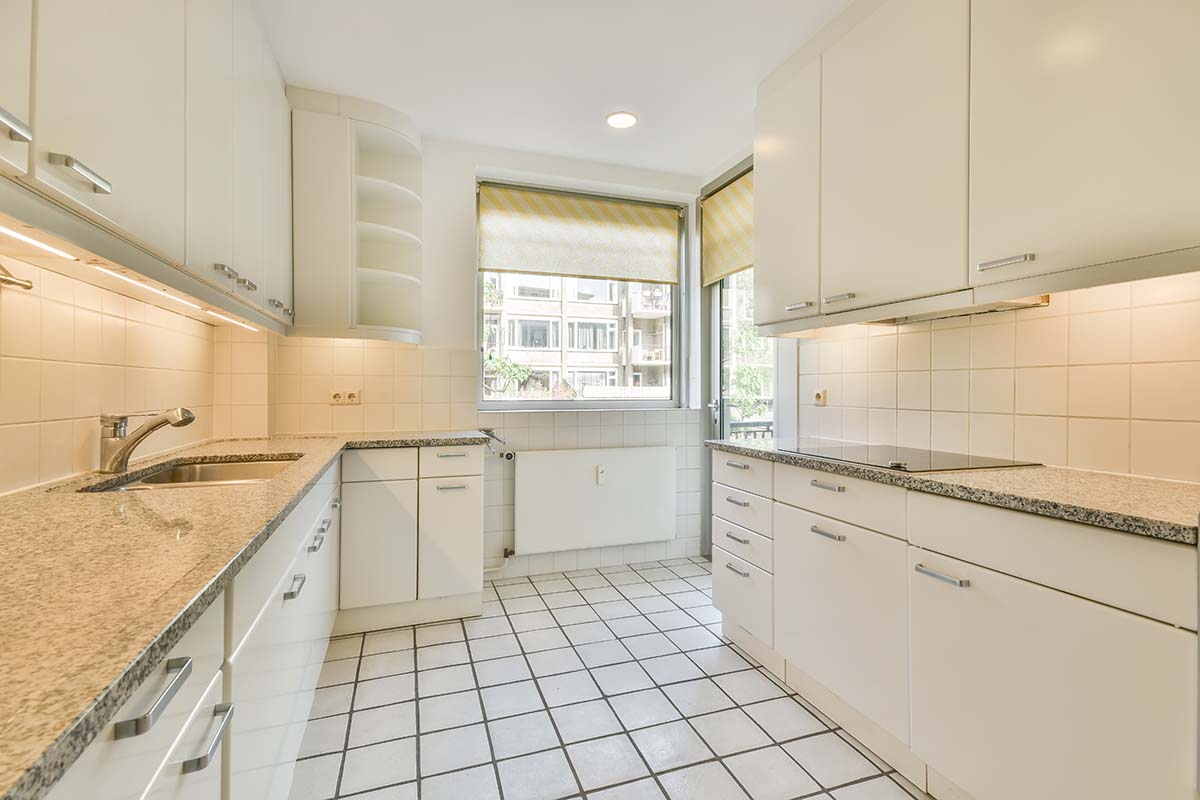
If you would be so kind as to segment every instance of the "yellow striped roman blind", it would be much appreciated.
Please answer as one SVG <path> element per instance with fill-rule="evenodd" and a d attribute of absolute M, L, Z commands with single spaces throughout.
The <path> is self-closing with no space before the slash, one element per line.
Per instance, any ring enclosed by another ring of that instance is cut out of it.
<path fill-rule="evenodd" d="M 679 236 L 680 214 L 678 207 L 481 182 L 479 186 L 479 271 L 514 272 L 672 284 L 679 283 Z"/>
<path fill-rule="evenodd" d="M 749 172 L 702 201 L 702 285 L 707 286 L 735 273 L 753 266 L 753 172 Z"/>

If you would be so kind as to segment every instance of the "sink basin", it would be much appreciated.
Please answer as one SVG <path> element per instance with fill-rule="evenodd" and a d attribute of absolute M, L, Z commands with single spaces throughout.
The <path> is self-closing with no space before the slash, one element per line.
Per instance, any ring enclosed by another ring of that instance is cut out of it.
<path fill-rule="evenodd" d="M 270 460 L 224 461 L 166 465 L 125 481 L 97 488 L 86 488 L 82 491 L 127 491 L 262 483 L 275 477 L 300 456 L 281 456 Z"/>

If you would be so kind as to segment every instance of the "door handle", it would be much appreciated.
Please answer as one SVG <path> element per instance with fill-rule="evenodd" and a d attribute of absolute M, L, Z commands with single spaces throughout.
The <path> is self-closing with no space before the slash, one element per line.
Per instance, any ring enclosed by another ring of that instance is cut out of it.
<path fill-rule="evenodd" d="M 731 460 L 726 460 L 726 466 L 737 469 L 742 470 L 749 470 L 751 465 L 744 463 L 736 462 Z"/>
<path fill-rule="evenodd" d="M 32 141 L 32 131 L 28 124 L 19 119 L 16 115 L 0 106 L 0 125 L 8 129 L 8 138 L 14 141 L 23 142 L 27 143 Z"/>
<path fill-rule="evenodd" d="M 213 263 L 213 269 L 228 278 L 237 280 L 239 277 L 239 273 L 227 265 L 219 263 Z"/>
<path fill-rule="evenodd" d="M 1036 255 L 1033 253 L 1026 253 L 994 260 L 981 262 L 977 264 L 977 271 L 985 271 L 996 268 L 1027 262 L 1031 262 L 1036 260 Z"/>
<path fill-rule="evenodd" d="M 69 154 L 49 153 L 49 160 L 51 164 L 63 166 L 74 172 L 92 185 L 94 193 L 110 195 L 113 189 L 111 182 L 79 160 Z"/>
<path fill-rule="evenodd" d="M 468 489 L 468 486 L 463 484 L 458 484 L 456 485 L 439 485 L 435 487 L 439 491 L 465 490 Z"/>
<path fill-rule="evenodd" d="M 785 312 L 791 312 L 812 307 L 813 303 L 810 301 L 804 301 L 802 302 L 786 305 L 784 307 Z"/>
<path fill-rule="evenodd" d="M 841 485 L 832 484 L 820 481 L 816 479 L 812 479 L 810 482 L 810 486 L 816 488 L 837 493 L 845 493 L 845 486 Z"/>
<path fill-rule="evenodd" d="M 746 501 L 740 501 L 732 497 L 727 496 L 725 499 L 729 503 L 742 508 L 746 508 L 750 507 L 750 502 Z"/>
<path fill-rule="evenodd" d="M 189 657 L 169 658 L 165 664 L 167 673 L 176 673 L 145 714 L 136 718 L 117 722 L 114 726 L 114 738 L 118 740 L 139 736 L 150 731 L 192 673 L 193 659 Z"/>
<path fill-rule="evenodd" d="M 284 600 L 293 600 L 299 597 L 306 582 L 306 574 L 297 574 L 293 576 L 293 581 L 291 587 L 284 595 Z"/>
<path fill-rule="evenodd" d="M 749 545 L 751 541 L 747 538 L 743 539 L 736 536 L 732 533 L 727 531 L 725 534 L 726 538 L 730 539 L 740 544 L 745 545 Z"/>
<path fill-rule="evenodd" d="M 237 277 L 236 283 L 252 292 L 258 291 L 258 285 L 250 279 L 243 277 Z"/>
<path fill-rule="evenodd" d="M 751 573 L 739 570 L 730 563 L 726 563 L 725 565 L 727 569 L 733 572 L 743 578 L 749 578 Z"/>
<path fill-rule="evenodd" d="M 834 303 L 854 299 L 857 295 L 853 292 L 847 292 L 823 297 L 823 302 L 828 303 Z"/>
<path fill-rule="evenodd" d="M 840 542 L 846 540 L 846 536 L 842 534 L 837 534 L 825 531 L 815 525 L 810 526 L 810 531 L 813 533 L 831 540 Z"/>
<path fill-rule="evenodd" d="M 322 547 L 326 538 L 323 533 L 319 533 L 314 538 L 312 543 L 307 549 L 309 553 L 317 553 Z"/>
<path fill-rule="evenodd" d="M 206 769 L 210 764 L 223 740 L 233 716 L 234 708 L 233 703 L 223 703 L 214 707 L 214 716 L 221 716 L 222 718 L 218 728 L 204 754 L 194 758 L 183 761 L 181 765 L 181 770 L 184 775 Z"/>
<path fill-rule="evenodd" d="M 931 569 L 919 563 L 914 566 L 914 571 L 918 573 L 952 585 L 961 588 L 966 588 L 970 586 L 970 580 L 957 578 L 950 575 Z"/>
<path fill-rule="evenodd" d="M 466 457 L 468 453 L 462 452 L 454 452 L 450 453 L 437 453 L 436 456 L 438 458 L 457 458 Z"/>

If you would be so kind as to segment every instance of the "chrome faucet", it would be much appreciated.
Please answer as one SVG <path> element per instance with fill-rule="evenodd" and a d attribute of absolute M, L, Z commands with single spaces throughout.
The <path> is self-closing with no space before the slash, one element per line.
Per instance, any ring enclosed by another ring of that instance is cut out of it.
<path fill-rule="evenodd" d="M 100 415 L 101 434 L 100 473 L 121 473 L 126 471 L 131 453 L 149 435 L 163 426 L 183 427 L 192 423 L 195 418 L 192 412 L 185 408 L 176 408 L 163 411 L 152 417 L 127 437 L 126 432 L 129 415 Z"/>

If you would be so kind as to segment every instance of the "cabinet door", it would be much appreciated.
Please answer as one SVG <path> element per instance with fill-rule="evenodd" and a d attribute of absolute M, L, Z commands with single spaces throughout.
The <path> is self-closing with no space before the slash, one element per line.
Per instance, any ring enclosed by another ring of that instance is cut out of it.
<path fill-rule="evenodd" d="M 102 3 L 85 0 L 40 0 L 38 4 L 37 44 L 36 161 L 31 172 L 40 187 L 78 211 L 139 242 L 176 264 L 185 262 L 185 0 L 116 0 Z"/>
<path fill-rule="evenodd" d="M 467 477 L 420 479 L 419 557 L 418 564 L 418 596 L 422 599 L 478 592 L 482 587 L 483 517 L 483 478 L 479 476 Z"/>
<path fill-rule="evenodd" d="M 820 309 L 820 195 L 821 111 L 820 60 L 814 60 L 800 69 L 777 73 L 760 89 L 756 111 L 754 154 L 754 308 L 756 325 L 815 315 Z"/>
<path fill-rule="evenodd" d="M 28 138 L 31 134 L 30 93 L 31 60 L 33 28 L 33 0 L 0 0 L 0 18 L 5 22 L 0 29 L 0 173 L 15 177 L 23 176 L 28 168 L 29 149 Z"/>
<path fill-rule="evenodd" d="M 342 493 L 340 606 L 345 609 L 411 601 L 417 598 L 417 480 L 344 483 Z"/>
<path fill-rule="evenodd" d="M 268 185 L 272 192 L 271 214 L 269 228 L 272 248 L 271 272 L 266 299 L 267 311 L 287 323 L 291 322 L 290 315 L 284 311 L 293 309 L 292 288 L 292 268 L 291 112 L 281 80 L 274 99 L 272 118 L 273 125 L 271 171 Z"/>
<path fill-rule="evenodd" d="M 233 258 L 233 172 L 234 144 L 233 109 L 234 89 L 233 70 L 234 0 L 187 0 L 187 26 L 186 267 L 199 278 L 227 290 L 232 288 L 227 275 L 218 265 L 231 266 Z"/>
<path fill-rule="evenodd" d="M 712 548 L 712 594 L 714 607 L 721 611 L 725 624 L 737 624 L 768 647 L 774 647 L 773 575 L 761 569 L 718 546 Z"/>
<path fill-rule="evenodd" d="M 912 748 L 914 753 L 978 800 L 1089 798 L 1093 800 L 1125 800 L 1132 797 L 1194 800 L 1196 788 L 1197 635 L 928 551 L 909 547 L 912 711 Z M 918 566 L 970 584 L 961 587 L 915 571 Z"/>
<path fill-rule="evenodd" d="M 776 615 L 775 647 L 785 658 L 904 743 L 909 739 L 907 595 L 906 542 L 775 502 L 774 604 L 790 613 Z"/>
<path fill-rule="evenodd" d="M 1200 26 L 1200 5 L 1190 0 L 1154 0 L 1132 3 L 1121 0 L 975 0 L 972 5 L 971 48 L 971 278 L 978 285 L 1200 245 L 1200 217 L 1196 209 L 1196 176 L 1200 174 L 1200 106 L 1195 101 L 1195 76 L 1200 73 L 1200 51 L 1195 42 Z M 988 268 L 990 262 L 1008 260 L 1031 253 L 1036 259 Z"/>
<path fill-rule="evenodd" d="M 829 313 L 962 289 L 967 285 L 966 261 L 969 21 L 967 0 L 889 0 L 825 51 L 822 58 L 821 273 L 822 309 Z"/>
<path fill-rule="evenodd" d="M 265 305 L 265 297 L 270 187 L 269 148 L 271 133 L 270 111 L 273 94 L 278 88 L 274 76 L 275 66 L 258 23 L 250 0 L 234 0 L 234 196 L 233 200 L 234 226 L 234 268 L 242 281 L 234 286 L 238 295 L 257 305 Z"/>
<path fill-rule="evenodd" d="M 184 729 L 151 785 L 144 794 L 130 793 L 129 797 L 138 797 L 142 800 L 221 800 L 222 766 L 222 742 L 232 721 L 229 716 L 235 710 L 222 702 L 222 675 L 218 672 L 213 678 L 200 702 L 195 708 Z"/>

